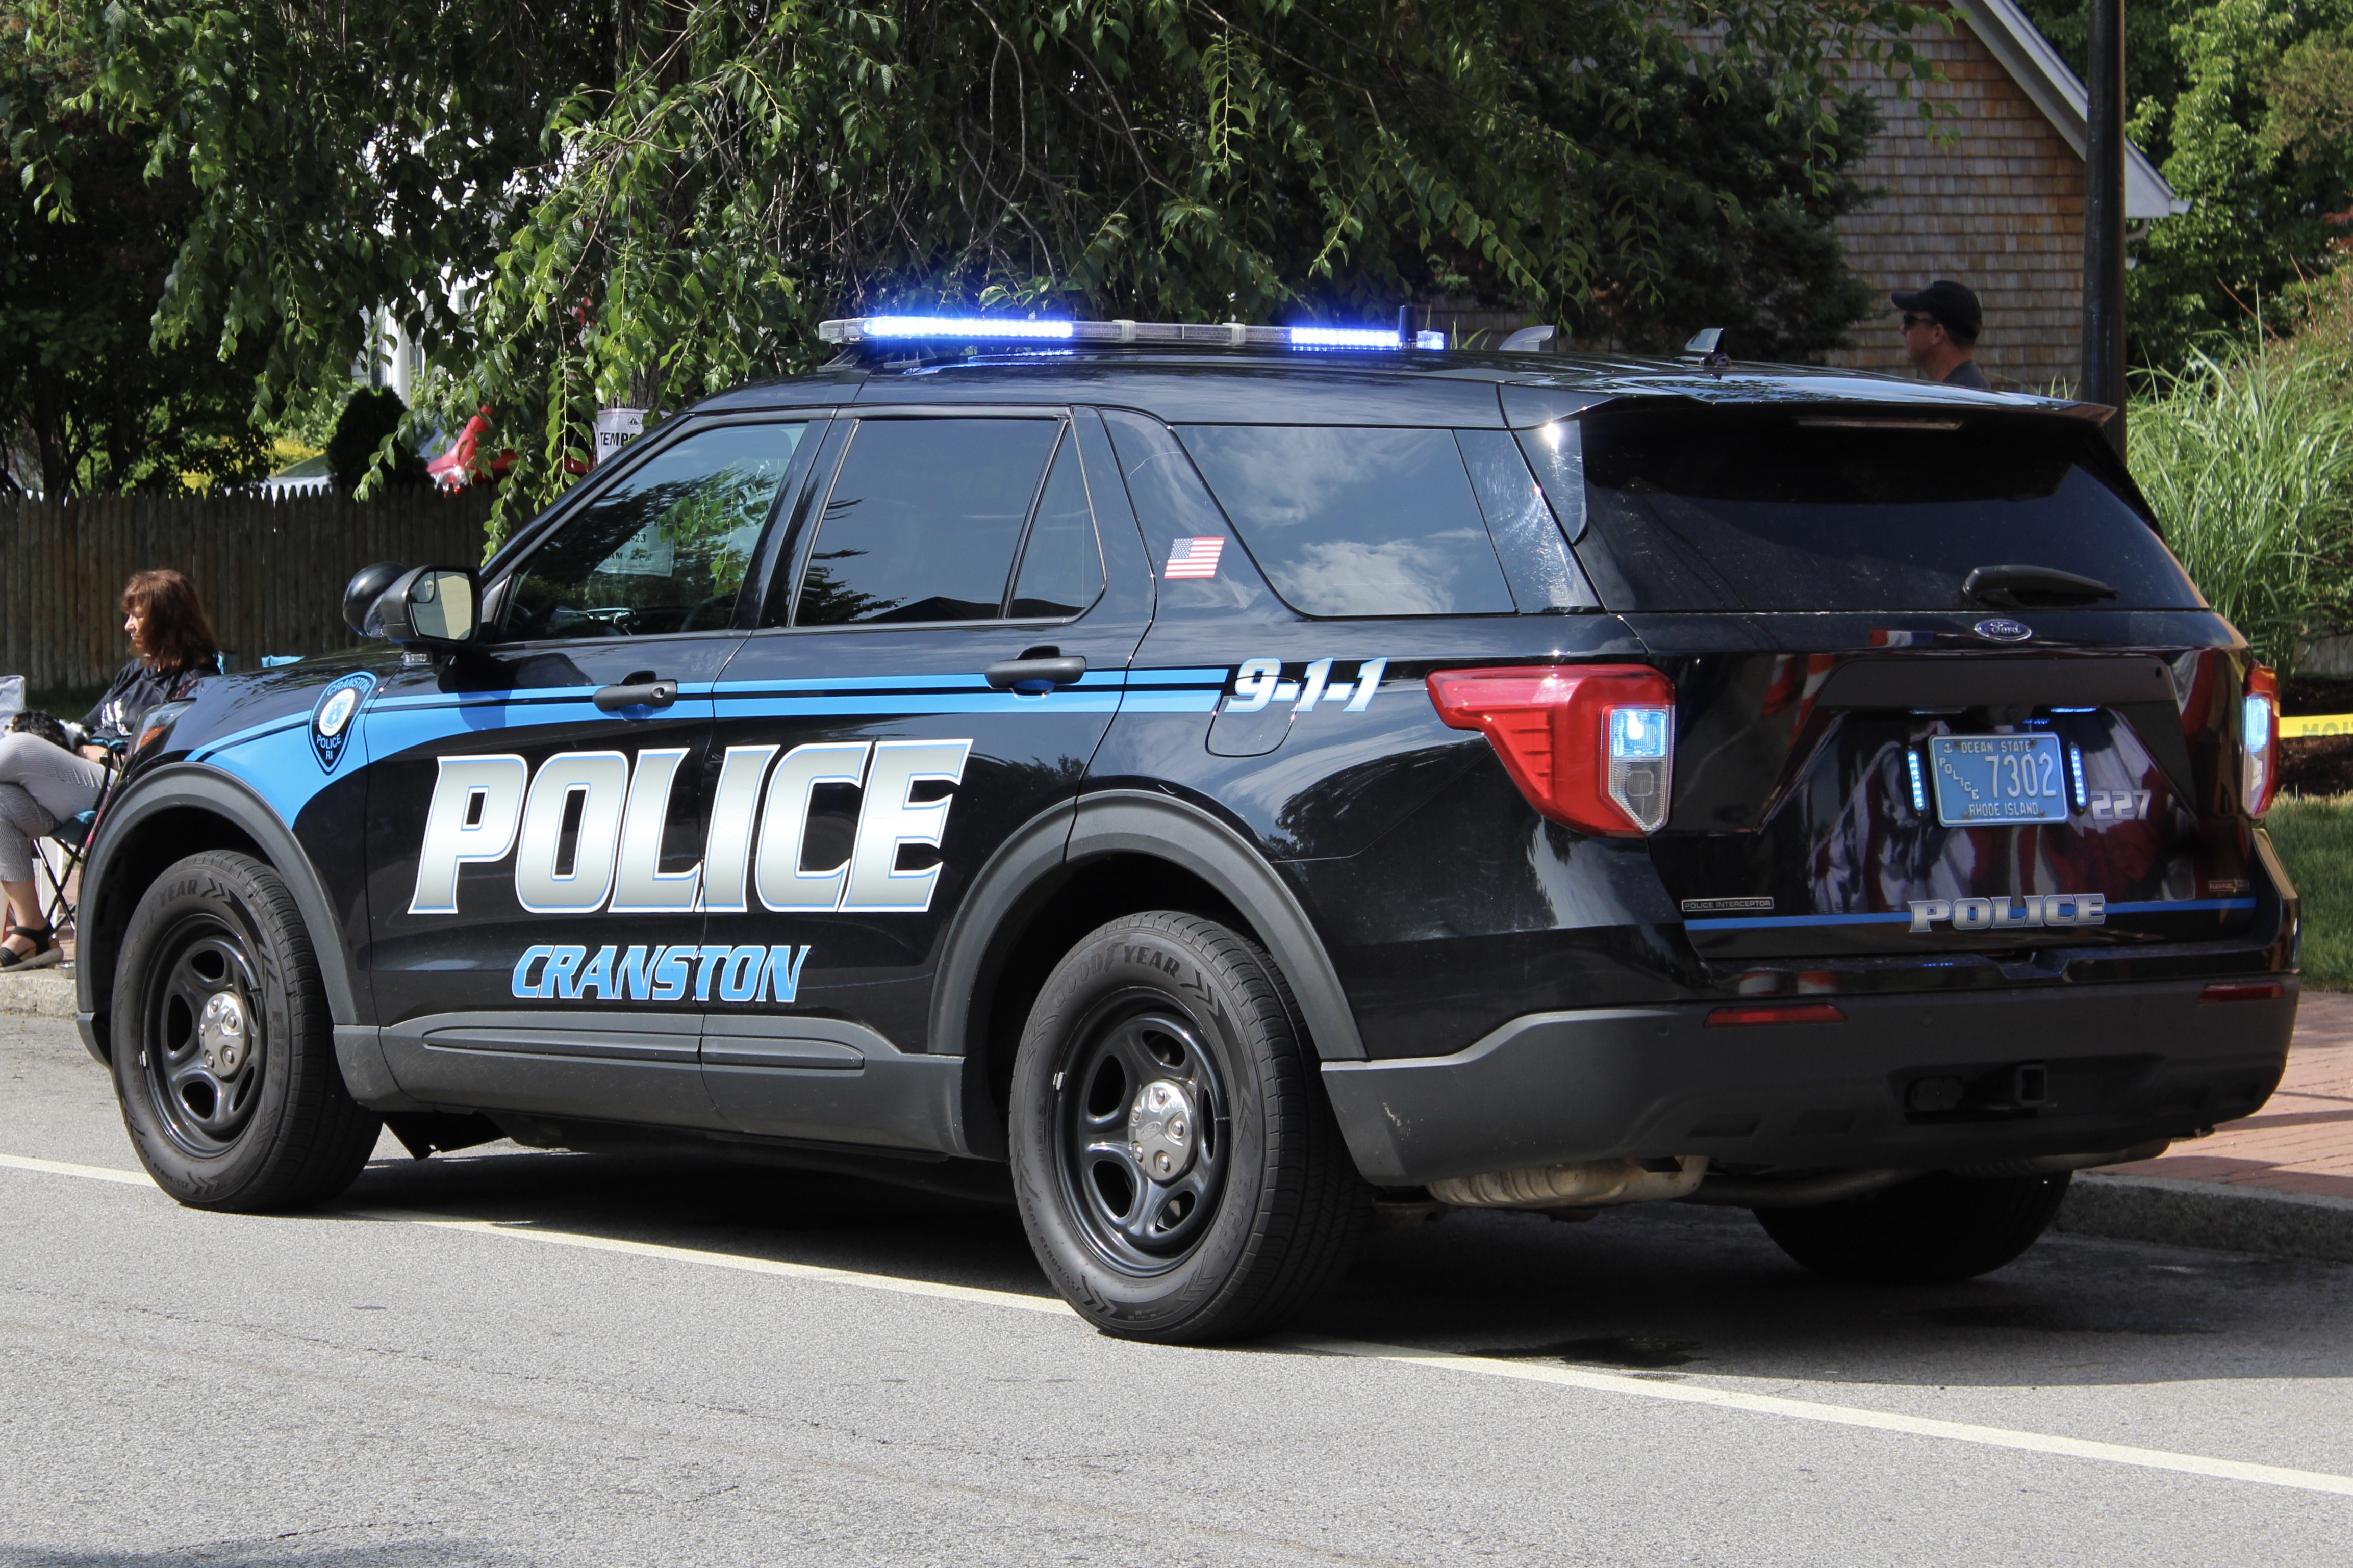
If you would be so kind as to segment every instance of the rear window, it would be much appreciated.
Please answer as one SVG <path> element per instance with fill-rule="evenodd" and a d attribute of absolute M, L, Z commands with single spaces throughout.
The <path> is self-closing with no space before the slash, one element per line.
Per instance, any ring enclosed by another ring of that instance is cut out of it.
<path fill-rule="evenodd" d="M 1588 531 L 1577 549 L 1604 603 L 1615 610 L 1874 611 L 1976 608 L 1960 589 L 1973 569 L 2004 564 L 2056 568 L 2117 589 L 2102 608 L 2202 608 L 2201 597 L 2135 506 L 2103 477 L 2097 433 L 2076 420 L 1970 417 L 1953 429 L 1914 423 L 1869 425 L 1850 412 L 1607 410 L 1580 419 Z"/>
<path fill-rule="evenodd" d="M 1348 616 L 1512 614 L 1516 608 L 1452 430 L 1363 427 L 1186 426 L 1178 433 L 1212 491 L 1278 594 L 1294 607 L 1311 616 Z"/>

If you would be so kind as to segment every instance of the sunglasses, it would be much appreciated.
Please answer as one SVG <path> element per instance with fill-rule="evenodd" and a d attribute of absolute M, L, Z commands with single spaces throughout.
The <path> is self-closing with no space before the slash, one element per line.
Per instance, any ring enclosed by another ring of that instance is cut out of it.
<path fill-rule="evenodd" d="M 1906 312 L 1900 317 L 1900 331 L 1908 331 L 1916 326 L 1938 325 L 1937 319 L 1932 316 Z"/>

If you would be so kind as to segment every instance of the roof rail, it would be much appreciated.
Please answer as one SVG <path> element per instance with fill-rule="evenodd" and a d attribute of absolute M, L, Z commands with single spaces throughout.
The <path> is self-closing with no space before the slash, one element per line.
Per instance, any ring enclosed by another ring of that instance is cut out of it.
<path fill-rule="evenodd" d="M 1446 335 L 1439 331 L 1418 331 L 1410 343 L 1396 330 L 1309 326 L 1250 326 L 1237 321 L 1219 324 L 1142 322 L 1124 319 L 1104 321 L 881 315 L 821 321 L 818 331 L 823 342 L 846 345 L 880 342 L 1016 342 L 1271 348 L 1297 350 L 1443 350 Z"/>

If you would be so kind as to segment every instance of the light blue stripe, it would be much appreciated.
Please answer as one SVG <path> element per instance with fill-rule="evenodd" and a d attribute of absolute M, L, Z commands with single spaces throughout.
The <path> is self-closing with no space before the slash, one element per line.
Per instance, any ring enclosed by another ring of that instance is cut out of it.
<path fill-rule="evenodd" d="M 724 710 L 725 719 L 828 715 L 885 716 L 965 713 L 1035 714 L 1112 713 L 1120 710 L 1122 694 L 1116 691 L 1095 692 L 1055 692 L 1033 697 L 1005 693 L 777 698 L 744 697 L 729 700 Z"/>
<path fill-rule="evenodd" d="M 1176 712 L 1208 712 L 1215 710 L 1222 694 L 1217 690 L 1156 692 L 1139 692 L 1130 689 L 1122 709 L 1123 713 Z"/>
<path fill-rule="evenodd" d="M 711 688 L 713 695 L 724 698 L 774 691 L 814 691 L 936 689 L 988 689 L 984 675 L 965 673 L 881 677 L 836 677 L 717 682 Z"/>
<path fill-rule="evenodd" d="M 1684 921 L 1687 929 L 1711 931 L 1741 930 L 1859 925 L 1910 922 L 1911 915 L 1907 912 L 1778 917 L 1749 917 Z M 2259 900 L 2250 899 L 2108 902 L 2105 907 L 2109 914 L 2181 913 L 2254 910 Z"/>
<path fill-rule="evenodd" d="M 1139 669 L 1128 672 L 1128 683 L 1131 687 L 1176 685 L 1213 684 L 1222 687 L 1229 673 L 1228 666 L 1201 668 Z"/>
<path fill-rule="evenodd" d="M 205 762 L 216 752 L 289 729 L 308 727 L 311 714 L 307 710 L 301 713 L 282 716 L 201 743 L 190 752 L 189 761 Z"/>

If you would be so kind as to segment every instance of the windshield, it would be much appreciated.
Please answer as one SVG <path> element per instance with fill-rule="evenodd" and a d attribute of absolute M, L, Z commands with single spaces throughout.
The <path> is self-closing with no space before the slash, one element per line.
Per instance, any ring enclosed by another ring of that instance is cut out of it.
<path fill-rule="evenodd" d="M 2077 419 L 1978 415 L 1938 422 L 1848 413 L 1844 410 L 1605 409 L 1580 420 L 1589 531 L 1577 548 L 1606 605 L 1616 611 L 1893 611 L 1985 607 L 1961 592 L 1972 570 L 2001 566 L 2054 569 L 2116 590 L 2090 603 L 2107 609 L 2203 608 L 2199 594 L 2133 502 L 2108 481 L 2096 431 Z"/>

